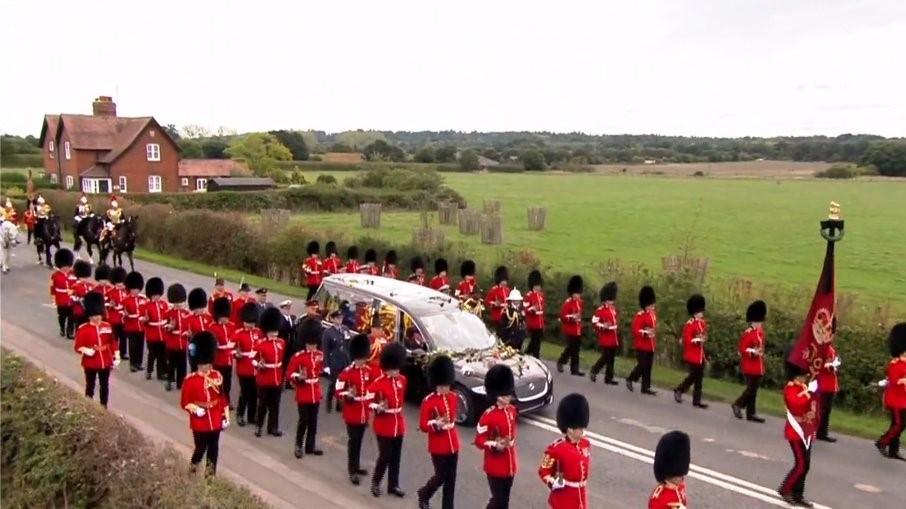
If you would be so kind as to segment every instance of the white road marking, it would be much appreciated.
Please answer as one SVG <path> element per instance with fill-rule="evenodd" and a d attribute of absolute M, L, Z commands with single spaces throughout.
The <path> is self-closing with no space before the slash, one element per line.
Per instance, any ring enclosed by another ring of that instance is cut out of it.
<path fill-rule="evenodd" d="M 741 455 L 745 457 L 752 458 L 761 459 L 770 461 L 771 459 L 768 457 L 752 451 L 741 450 L 729 449 L 724 450 L 730 453 L 736 453 Z"/>
<path fill-rule="evenodd" d="M 714 443 L 716 440 L 713 438 L 705 438 L 701 441 L 708 443 Z"/>
<path fill-rule="evenodd" d="M 776 493 L 774 489 L 767 488 L 729 475 L 693 464 L 690 467 L 689 477 L 780 507 L 789 507 Z M 654 452 L 628 443 L 586 430 L 585 436 L 593 446 L 619 454 L 649 464 L 653 464 Z M 535 415 L 522 416 L 522 420 L 528 424 L 560 434 L 555 421 L 546 417 Z M 815 504 L 815 509 L 832 509 L 827 506 Z"/>
<path fill-rule="evenodd" d="M 880 493 L 884 490 L 876 486 L 868 484 L 857 483 L 853 487 L 858 490 L 869 493 Z"/>
<path fill-rule="evenodd" d="M 648 425 L 637 420 L 628 418 L 620 418 L 618 422 L 628 425 L 637 427 L 643 429 L 648 432 L 654 434 L 661 434 L 666 433 L 667 429 L 659 426 Z"/>

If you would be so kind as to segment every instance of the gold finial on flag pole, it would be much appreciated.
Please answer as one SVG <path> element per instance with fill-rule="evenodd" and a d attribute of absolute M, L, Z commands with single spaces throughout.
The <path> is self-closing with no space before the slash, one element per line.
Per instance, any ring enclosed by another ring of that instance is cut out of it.
<path fill-rule="evenodd" d="M 831 200 L 829 210 L 828 219 L 835 220 L 841 220 L 841 207 L 839 203 L 832 201 Z"/>

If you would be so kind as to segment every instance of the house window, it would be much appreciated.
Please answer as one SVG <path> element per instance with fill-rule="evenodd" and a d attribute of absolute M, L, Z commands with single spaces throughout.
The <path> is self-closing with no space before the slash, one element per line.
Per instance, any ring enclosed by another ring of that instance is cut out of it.
<path fill-rule="evenodd" d="M 51 159 L 55 159 L 54 148 L 54 141 L 50 140 L 48 144 L 49 156 Z"/>
<path fill-rule="evenodd" d="M 65 186 L 67 190 L 73 188 L 74 184 L 74 180 L 73 176 L 69 175 L 67 175 L 65 179 Z"/>
<path fill-rule="evenodd" d="M 189 178 L 187 177 L 182 177 L 181 180 L 181 186 L 184 187 L 188 187 L 189 183 Z"/>
<path fill-rule="evenodd" d="M 161 181 L 161 177 L 156 175 L 150 175 L 148 178 L 148 192 L 153 193 L 160 193 L 162 184 Z"/>
<path fill-rule="evenodd" d="M 58 177 L 56 173 L 50 173 L 49 178 L 51 183 L 56 184 L 58 183 Z"/>
<path fill-rule="evenodd" d="M 127 177 L 125 176 L 119 176 L 118 178 L 118 182 L 119 190 L 122 194 L 127 192 Z"/>
<path fill-rule="evenodd" d="M 70 142 L 69 141 L 65 141 L 64 144 L 64 149 L 65 157 L 66 161 L 71 159 Z"/>
<path fill-rule="evenodd" d="M 207 188 L 208 179 L 204 178 L 197 178 L 196 181 L 196 191 L 205 191 Z"/>
<path fill-rule="evenodd" d="M 146 155 L 148 161 L 160 161 L 160 148 L 159 144 L 150 143 L 146 145 Z"/>

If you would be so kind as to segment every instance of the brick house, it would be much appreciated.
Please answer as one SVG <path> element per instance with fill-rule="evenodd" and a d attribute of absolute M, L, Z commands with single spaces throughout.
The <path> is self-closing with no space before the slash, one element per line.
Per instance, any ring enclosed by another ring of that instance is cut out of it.
<path fill-rule="evenodd" d="M 220 178 L 229 177 L 235 173 L 243 173 L 247 172 L 247 168 L 243 165 L 235 161 L 227 159 L 181 159 L 178 164 L 179 188 L 180 191 L 200 192 L 206 191 L 208 182 L 216 178 Z"/>
<path fill-rule="evenodd" d="M 71 114 L 45 115 L 40 137 L 40 142 L 43 148 L 44 167 L 51 180 L 60 183 L 64 189 L 80 189 L 88 193 L 173 192 L 181 190 L 179 173 L 181 151 L 177 144 L 153 117 L 117 117 L 115 104 L 110 97 L 100 96 L 93 102 L 93 115 L 75 115 Z"/>

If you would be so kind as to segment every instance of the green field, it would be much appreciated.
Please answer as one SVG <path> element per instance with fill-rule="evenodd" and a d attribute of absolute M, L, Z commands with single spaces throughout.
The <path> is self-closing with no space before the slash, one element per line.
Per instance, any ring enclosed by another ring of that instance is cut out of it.
<path fill-rule="evenodd" d="M 762 283 L 811 288 L 816 283 L 824 248 L 817 222 L 826 216 L 830 200 L 841 203 L 847 232 L 837 251 L 838 287 L 842 293 L 860 294 L 875 302 L 892 302 L 899 308 L 906 300 L 906 182 L 882 181 L 855 181 L 681 178 L 577 174 L 443 174 L 447 184 L 465 197 L 471 207 L 481 208 L 482 199 L 500 199 L 504 216 L 504 248 L 529 248 L 554 269 L 590 273 L 597 264 L 608 259 L 639 262 L 657 269 L 663 255 L 678 254 L 689 238 L 697 254 L 710 258 L 710 274 L 719 277 L 739 277 Z M 408 242 L 419 221 L 417 212 L 386 212 L 375 235 L 396 242 Z M 358 213 L 328 213 L 298 215 L 296 220 L 316 229 L 361 234 Z M 491 264 L 496 257 L 496 248 L 480 245 L 477 237 L 462 236 L 455 227 L 445 227 L 447 240 L 473 242 L 478 260 Z M 547 227 L 542 233 L 527 230 L 527 206 L 547 206 Z M 341 182 L 350 173 L 333 173 Z M 305 174 L 311 182 L 317 175 Z"/>

